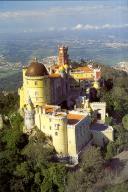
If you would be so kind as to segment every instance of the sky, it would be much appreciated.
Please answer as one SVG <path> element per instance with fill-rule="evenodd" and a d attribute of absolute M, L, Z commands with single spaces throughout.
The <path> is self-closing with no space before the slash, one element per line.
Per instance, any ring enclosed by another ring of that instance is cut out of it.
<path fill-rule="evenodd" d="M 100 0 L 83 1 L 77 0 L 79 1 L 70 1 L 65 1 L 0 1 L 0 33 L 4 33 L 27 32 L 33 32 L 54 31 L 52 32 L 59 31 L 77 31 L 86 30 L 86 31 L 110 29 L 119 29 L 128 28 L 128 0 L 108 0 L 104 1 Z"/>

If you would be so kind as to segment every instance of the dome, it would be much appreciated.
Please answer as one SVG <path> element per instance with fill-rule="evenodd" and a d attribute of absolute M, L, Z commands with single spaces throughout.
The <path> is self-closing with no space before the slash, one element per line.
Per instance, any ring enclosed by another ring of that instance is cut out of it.
<path fill-rule="evenodd" d="M 29 66 L 27 69 L 26 73 L 24 74 L 27 76 L 34 77 L 39 76 L 43 76 L 48 75 L 47 69 L 45 67 L 42 63 L 40 63 L 36 60 L 34 60 Z"/>

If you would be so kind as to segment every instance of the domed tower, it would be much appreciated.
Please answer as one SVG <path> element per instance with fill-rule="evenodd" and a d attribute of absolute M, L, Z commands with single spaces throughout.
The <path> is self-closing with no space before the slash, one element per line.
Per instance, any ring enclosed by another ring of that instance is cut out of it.
<path fill-rule="evenodd" d="M 27 105 L 28 97 L 30 97 L 32 102 L 34 106 L 34 107 L 38 105 L 38 106 L 42 106 L 44 104 L 49 104 L 51 100 L 50 87 L 50 82 L 49 75 L 45 67 L 42 63 L 39 63 L 35 58 L 35 60 L 31 62 L 31 63 L 28 67 L 23 69 L 23 86 L 20 90 L 20 108 L 23 108 L 26 103 Z"/>

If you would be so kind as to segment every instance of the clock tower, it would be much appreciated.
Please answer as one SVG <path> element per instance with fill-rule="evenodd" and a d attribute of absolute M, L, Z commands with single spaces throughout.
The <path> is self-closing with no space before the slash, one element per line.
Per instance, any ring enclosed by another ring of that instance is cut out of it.
<path fill-rule="evenodd" d="M 58 65 L 61 66 L 68 65 L 69 59 L 68 51 L 68 47 L 62 46 L 60 48 L 59 46 L 58 53 Z"/>

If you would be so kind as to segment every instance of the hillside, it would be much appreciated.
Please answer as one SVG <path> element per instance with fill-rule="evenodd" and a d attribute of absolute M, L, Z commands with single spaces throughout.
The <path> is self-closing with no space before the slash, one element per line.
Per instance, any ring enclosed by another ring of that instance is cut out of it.
<path fill-rule="evenodd" d="M 10 74 L 3 77 L 0 77 L 0 83 L 1 81 L 0 86 L 0 90 L 3 91 L 3 90 L 10 91 L 16 91 L 18 88 L 22 83 L 22 75 L 21 71 L 17 71 L 13 74 Z"/>

